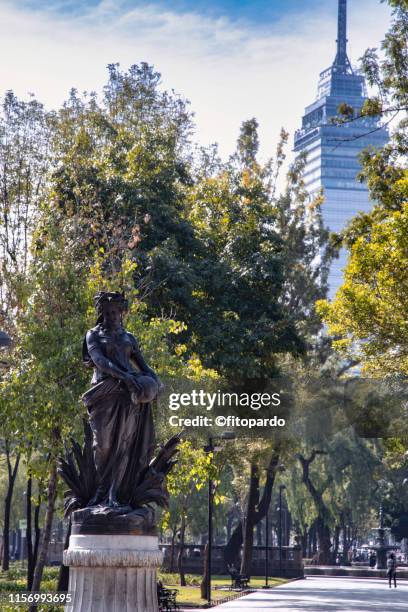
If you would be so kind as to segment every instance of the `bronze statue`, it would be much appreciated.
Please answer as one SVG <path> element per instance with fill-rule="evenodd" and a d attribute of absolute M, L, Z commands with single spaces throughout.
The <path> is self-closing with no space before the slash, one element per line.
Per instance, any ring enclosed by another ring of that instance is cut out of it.
<path fill-rule="evenodd" d="M 151 461 L 155 445 L 154 427 L 152 418 L 151 403 L 157 396 L 160 386 L 157 376 L 145 361 L 134 336 L 123 328 L 122 315 L 127 309 L 127 301 L 120 293 L 99 292 L 95 297 L 95 304 L 98 315 L 96 326 L 88 331 L 84 342 L 83 355 L 85 365 L 94 368 L 91 387 L 83 396 L 84 403 L 88 410 L 90 424 L 93 434 L 94 457 L 98 481 L 98 487 L 95 495 L 88 505 L 100 504 L 113 507 L 131 504 L 129 480 Z"/>
<path fill-rule="evenodd" d="M 98 317 L 95 326 L 87 332 L 83 345 L 83 359 L 86 366 L 94 368 L 90 389 L 81 396 L 88 412 L 89 425 L 85 424 L 85 444 L 83 449 L 73 440 L 73 450 L 60 460 L 59 472 L 70 487 L 66 494 L 66 514 L 70 514 L 73 510 L 86 509 L 85 513 L 76 513 L 74 523 L 83 517 L 106 515 L 113 516 L 136 514 L 146 517 L 148 513 L 147 504 L 154 502 L 165 506 L 167 502 L 167 492 L 164 485 L 164 476 L 172 468 L 179 438 L 175 436 L 162 448 L 154 459 L 155 437 L 152 413 L 152 403 L 163 386 L 156 374 L 146 363 L 134 336 L 123 328 L 123 316 L 128 306 L 127 301 L 122 294 L 114 292 L 99 292 L 94 299 Z"/>

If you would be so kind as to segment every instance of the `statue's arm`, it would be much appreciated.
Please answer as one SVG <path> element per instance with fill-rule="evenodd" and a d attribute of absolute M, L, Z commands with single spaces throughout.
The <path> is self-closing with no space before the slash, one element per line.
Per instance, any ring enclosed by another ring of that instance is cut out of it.
<path fill-rule="evenodd" d="M 137 365 L 140 371 L 151 376 L 156 380 L 158 380 L 156 373 L 148 366 L 143 356 L 139 346 L 136 340 L 133 335 L 129 334 L 132 341 L 132 354 L 131 356 L 133 360 Z"/>
<path fill-rule="evenodd" d="M 129 373 L 125 370 L 115 364 L 103 354 L 97 334 L 93 330 L 87 331 L 86 339 L 87 349 L 93 363 L 98 370 L 120 380 L 126 381 L 129 377 Z"/>

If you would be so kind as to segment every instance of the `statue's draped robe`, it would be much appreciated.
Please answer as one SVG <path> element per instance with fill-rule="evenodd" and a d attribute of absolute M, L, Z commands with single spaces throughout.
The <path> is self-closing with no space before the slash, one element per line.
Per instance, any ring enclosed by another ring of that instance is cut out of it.
<path fill-rule="evenodd" d="M 112 366 L 123 372 L 131 372 L 142 388 L 147 376 L 149 383 L 155 375 L 139 357 L 144 371 L 136 372 L 131 363 L 131 358 L 136 354 L 141 357 L 135 338 L 123 329 L 116 333 L 108 333 L 100 324 L 87 334 L 84 346 L 84 355 L 94 366 L 94 374 L 92 380 L 92 386 L 83 396 L 83 400 L 88 410 L 90 424 L 93 434 L 94 459 L 97 471 L 100 503 L 107 502 L 110 488 L 114 486 L 118 502 L 125 505 L 132 505 L 132 495 L 151 460 L 155 445 L 155 439 L 151 403 L 134 404 L 125 383 L 109 373 Z M 104 367 L 100 369 L 94 363 L 103 363 Z"/>

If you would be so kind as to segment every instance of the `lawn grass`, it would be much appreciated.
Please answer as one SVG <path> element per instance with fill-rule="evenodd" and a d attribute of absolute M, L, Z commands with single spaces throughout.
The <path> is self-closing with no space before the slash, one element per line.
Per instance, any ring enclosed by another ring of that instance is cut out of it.
<path fill-rule="evenodd" d="M 11 562 L 9 571 L 4 571 L 0 570 L 0 594 L 5 592 L 14 593 L 28 590 L 26 580 L 27 571 L 26 567 L 22 567 L 21 562 Z M 41 592 L 56 592 L 59 567 L 44 567 L 43 578 L 41 585 Z M 22 612 L 28 609 L 28 606 L 22 605 L 8 605 L 4 602 L 0 604 L 0 612 Z M 65 607 L 54 605 L 38 605 L 37 612 L 62 612 Z"/>
<path fill-rule="evenodd" d="M 196 575 L 186 575 L 188 585 L 184 587 L 179 586 L 179 578 L 178 574 L 164 574 L 162 578 L 165 586 L 178 590 L 177 599 L 177 603 L 184 607 L 200 607 L 206 605 L 206 600 L 201 598 L 200 583 L 203 577 Z M 212 576 L 212 600 L 217 601 L 238 593 L 236 590 L 232 590 L 225 588 L 220 589 L 220 587 L 230 587 L 231 581 L 229 576 Z M 252 577 L 249 584 L 249 588 L 255 589 L 264 587 L 265 581 L 264 577 Z M 269 586 L 272 588 L 289 581 L 283 578 L 277 578 L 273 577 L 269 579 Z"/>
<path fill-rule="evenodd" d="M 199 607 L 206 604 L 206 600 L 201 598 L 200 587 L 189 586 L 183 587 L 177 587 L 178 592 L 176 600 L 179 605 L 183 606 Z M 226 597 L 235 593 L 231 591 L 220 591 L 212 590 L 212 598 L 214 601 L 221 600 Z"/>
<path fill-rule="evenodd" d="M 166 587 L 178 590 L 177 601 L 182 607 L 200 607 L 206 605 L 206 600 L 201 598 L 200 585 L 202 579 L 201 575 L 186 574 L 187 586 L 183 587 L 179 586 L 179 575 L 175 573 L 158 572 L 158 577 Z M 26 590 L 26 568 L 22 567 L 20 562 L 13 562 L 7 572 L 0 571 L 0 593 L 5 591 L 14 593 Z M 217 601 L 238 593 L 230 589 L 231 581 L 229 576 L 212 575 L 212 600 Z M 45 567 L 40 591 L 56 592 L 59 567 Z M 262 588 L 265 582 L 264 577 L 252 577 L 248 588 Z M 38 612 L 62 612 L 63 606 L 38 606 Z M 13 612 L 17 610 L 21 611 L 28 609 L 24 606 L 9 606 L 3 603 L 0 607 L 2 612 Z M 283 578 L 278 578 L 270 577 L 269 582 L 270 587 L 275 587 L 288 581 Z"/>

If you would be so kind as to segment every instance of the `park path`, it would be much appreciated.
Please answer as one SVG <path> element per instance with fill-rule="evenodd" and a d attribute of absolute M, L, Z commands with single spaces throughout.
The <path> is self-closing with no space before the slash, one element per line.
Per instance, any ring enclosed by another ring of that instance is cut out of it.
<path fill-rule="evenodd" d="M 291 582 L 267 591 L 258 591 L 246 596 L 210 609 L 219 612 L 229 611 L 250 612 L 257 610 L 268 610 L 284 612 L 408 612 L 408 581 L 400 582 L 397 589 L 389 589 L 388 585 L 385 580 L 367 579 L 333 578 L 319 576 Z"/>

